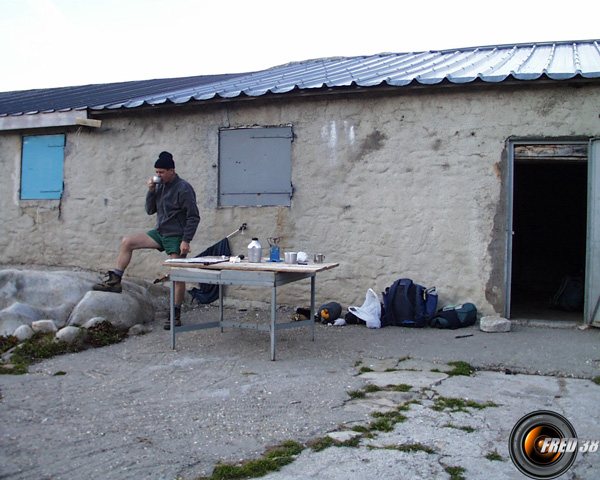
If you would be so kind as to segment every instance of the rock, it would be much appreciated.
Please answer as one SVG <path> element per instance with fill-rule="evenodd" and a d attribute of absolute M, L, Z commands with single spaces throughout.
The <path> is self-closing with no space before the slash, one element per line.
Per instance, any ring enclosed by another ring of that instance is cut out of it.
<path fill-rule="evenodd" d="M 8 318 L 0 314 L 0 334 L 9 334 L 22 324 L 29 324 L 33 321 L 41 319 L 52 319 L 60 327 L 65 325 L 73 308 L 98 279 L 97 275 L 89 272 L 63 271 L 41 271 L 26 269 L 8 269 L 0 271 L 0 310 L 10 309 L 13 304 L 17 303 L 26 307 L 18 307 L 18 311 L 12 312 Z M 31 318 L 27 312 L 36 311 L 37 318 Z"/>
<path fill-rule="evenodd" d="M 13 303 L 8 307 L 0 311 L 0 335 L 4 335 L 13 334 L 15 329 L 22 325 L 30 325 L 34 321 L 39 320 L 46 317 L 41 317 L 35 309 L 28 305 L 17 301 Z"/>
<path fill-rule="evenodd" d="M 5 319 L 0 318 L 0 335 L 5 336 L 12 335 L 17 328 L 18 328 L 24 325 L 20 320 L 11 318 Z"/>
<path fill-rule="evenodd" d="M 3 353 L 0 357 L 0 367 L 3 367 L 1 368 L 7 367 L 11 368 L 13 367 L 8 365 L 10 362 L 16 350 L 19 346 L 19 344 Z"/>
<path fill-rule="evenodd" d="M 147 334 L 145 333 L 149 333 L 152 331 L 152 327 L 148 325 L 135 324 L 128 331 L 128 336 Z"/>
<path fill-rule="evenodd" d="M 68 326 L 59 330 L 56 334 L 56 339 L 64 342 L 70 344 L 81 342 L 85 341 L 85 337 L 87 336 L 87 330 L 82 328 L 72 326 Z"/>
<path fill-rule="evenodd" d="M 83 328 L 88 329 L 98 324 L 100 324 L 107 320 L 106 319 L 102 317 L 95 317 L 87 321 L 83 326 Z"/>
<path fill-rule="evenodd" d="M 0 271 L 0 335 L 10 335 L 22 325 L 31 325 L 36 321 L 44 319 L 53 320 L 57 329 L 67 326 L 83 325 L 96 317 L 108 320 L 116 327 L 125 330 L 136 324 L 148 323 L 154 321 L 154 310 L 168 301 L 168 288 L 149 285 L 142 280 L 123 281 L 123 294 L 90 291 L 91 287 L 100 280 L 99 275 L 93 272 L 62 270 L 34 270 L 30 268 L 19 269 L 13 268 Z"/>
<path fill-rule="evenodd" d="M 3 309 L 0 313 L 3 317 L 6 316 L 12 316 L 17 317 L 25 323 L 31 324 L 32 321 L 39 320 L 47 317 L 43 317 L 32 307 L 30 305 L 19 302 L 15 302 L 7 308 Z"/>
<path fill-rule="evenodd" d="M 32 322 L 31 328 L 34 332 L 39 333 L 55 333 L 59 330 L 53 320 L 47 319 L 45 320 L 40 320 Z"/>
<path fill-rule="evenodd" d="M 12 335 L 13 335 L 21 342 L 22 342 L 30 338 L 34 335 L 34 332 L 32 328 L 28 325 L 21 325 L 14 331 Z"/>
<path fill-rule="evenodd" d="M 139 323 L 148 323 L 154 321 L 154 312 L 152 300 L 146 290 L 141 287 L 136 288 L 132 286 L 128 291 L 120 294 L 96 291 L 88 291 L 74 309 L 67 323 L 70 326 L 86 324 L 90 318 L 103 317 L 116 327 L 123 330 L 127 330 L 132 326 Z"/>
<path fill-rule="evenodd" d="M 480 330 L 484 332 L 494 333 L 497 332 L 509 332 L 511 328 L 511 321 L 505 318 L 498 316 L 488 316 L 480 318 Z"/>
<path fill-rule="evenodd" d="M 349 441 L 356 437 L 363 435 L 359 432 L 349 431 L 338 431 L 336 432 L 331 432 L 327 434 L 328 437 L 337 442 L 341 442 L 341 443 Z"/>

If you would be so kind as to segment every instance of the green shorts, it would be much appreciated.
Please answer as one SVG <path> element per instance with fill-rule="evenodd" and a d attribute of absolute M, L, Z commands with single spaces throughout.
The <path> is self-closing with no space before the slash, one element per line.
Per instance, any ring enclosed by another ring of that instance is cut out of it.
<path fill-rule="evenodd" d="M 164 237 L 159 234 L 156 230 L 151 230 L 146 232 L 160 247 L 157 249 L 160 251 L 164 251 L 169 255 L 173 253 L 179 255 L 180 255 L 180 245 L 182 241 L 182 237 L 178 236 L 174 237 Z"/>

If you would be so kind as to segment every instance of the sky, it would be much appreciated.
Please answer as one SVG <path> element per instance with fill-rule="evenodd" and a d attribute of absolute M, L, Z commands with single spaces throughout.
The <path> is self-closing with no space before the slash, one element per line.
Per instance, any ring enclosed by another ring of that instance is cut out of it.
<path fill-rule="evenodd" d="M 353 1 L 345 0 L 131 0 L 0 0 L 0 92 L 185 76 L 249 72 L 297 61 L 328 57 L 370 55 L 387 52 L 399 53 L 518 43 L 600 39 L 600 2 L 596 0 L 580 0 L 574 3 L 525 0 L 504 0 L 500 3 L 478 0 L 429 0 L 425 1 L 387 0 Z"/>

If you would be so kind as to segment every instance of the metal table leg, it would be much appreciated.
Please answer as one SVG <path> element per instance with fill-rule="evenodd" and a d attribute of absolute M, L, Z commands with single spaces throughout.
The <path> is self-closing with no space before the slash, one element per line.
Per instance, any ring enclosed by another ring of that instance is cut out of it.
<path fill-rule="evenodd" d="M 276 318 L 276 287 L 275 284 L 272 288 L 271 309 L 271 323 L 270 327 L 271 349 L 271 360 L 275 362 L 275 338 L 276 338 L 275 334 Z"/>
<path fill-rule="evenodd" d="M 224 288 L 222 284 L 219 284 L 219 318 L 220 330 L 222 334 L 223 332 L 223 307 L 224 303 L 223 294 L 223 290 Z"/>
<path fill-rule="evenodd" d="M 175 282 L 171 280 L 170 285 L 170 314 L 169 312 L 170 320 L 170 325 L 171 345 L 171 349 L 174 350 L 175 348 L 175 327 L 174 323 L 175 315 L 175 309 L 174 305 L 175 297 Z"/>
<path fill-rule="evenodd" d="M 311 333 L 311 340 L 314 341 L 315 337 L 315 323 L 314 321 L 316 312 L 315 311 L 315 295 L 316 289 L 315 285 L 316 281 L 316 275 L 311 276 L 311 302 L 310 315 L 311 325 L 310 329 Z"/>

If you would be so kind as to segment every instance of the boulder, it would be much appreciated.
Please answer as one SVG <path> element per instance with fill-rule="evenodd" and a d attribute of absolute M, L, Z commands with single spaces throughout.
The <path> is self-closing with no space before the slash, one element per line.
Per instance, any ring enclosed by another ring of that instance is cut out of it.
<path fill-rule="evenodd" d="M 480 318 L 480 330 L 484 332 L 494 333 L 497 332 L 509 332 L 511 328 L 511 321 L 505 318 L 498 316 L 488 316 Z"/>
<path fill-rule="evenodd" d="M 58 329 L 54 321 L 49 319 L 33 321 L 31 327 L 34 332 L 39 333 L 57 333 Z"/>
<path fill-rule="evenodd" d="M 28 325 L 20 325 L 12 334 L 21 342 L 22 342 L 32 337 L 34 333 L 33 329 Z"/>
<path fill-rule="evenodd" d="M 51 319 L 60 327 L 65 325 L 73 308 L 97 280 L 97 275 L 87 272 L 65 271 L 42 271 L 27 269 L 8 269 L 0 271 L 0 308 L 5 314 L 0 314 L 0 335 L 10 334 L 21 325 L 25 324 L 30 325 L 33 321 L 41 319 Z"/>
<path fill-rule="evenodd" d="M 21 326 L 23 326 L 23 322 L 20 320 L 12 318 L 4 318 L 0 317 L 0 336 L 4 336 L 13 335 L 15 330 Z"/>
<path fill-rule="evenodd" d="M 136 324 L 142 324 L 154 321 L 154 312 L 152 300 L 144 289 L 136 289 L 132 288 L 126 293 L 119 294 L 106 292 L 94 291 L 87 292 L 84 297 L 77 305 L 74 309 L 67 323 L 68 326 L 78 326 L 86 324 L 89 320 L 95 317 L 101 317 L 109 321 L 111 324 L 120 329 L 127 330 L 132 326 Z"/>
<path fill-rule="evenodd" d="M 94 317 L 86 322 L 83 326 L 83 328 L 88 329 L 98 324 L 100 324 L 107 320 L 106 319 L 102 317 Z"/>
<path fill-rule="evenodd" d="M 152 329 L 149 325 L 145 325 L 137 324 L 128 329 L 128 334 L 129 336 L 140 335 L 146 334 L 152 332 Z"/>
<path fill-rule="evenodd" d="M 59 330 L 56 334 L 56 339 L 64 342 L 70 344 L 81 342 L 85 341 L 85 337 L 87 336 L 87 330 L 77 327 L 72 326 L 68 326 Z"/>
<path fill-rule="evenodd" d="M 0 271 L 0 335 L 12 335 L 21 325 L 30 325 L 42 319 L 53 320 L 57 329 L 67 326 L 83 325 L 95 317 L 103 317 L 119 328 L 127 329 L 136 324 L 148 323 L 154 321 L 154 310 L 168 299 L 168 289 L 163 287 L 159 289 L 141 280 L 123 281 L 123 294 L 90 291 L 92 286 L 100 280 L 100 276 L 92 272 L 64 270 L 47 270 L 52 267 L 41 267 L 39 271 L 29 267 L 21 269 L 13 268 Z"/>
<path fill-rule="evenodd" d="M 34 321 L 39 320 L 46 317 L 41 317 L 35 309 L 28 305 L 17 301 L 13 303 L 8 307 L 0 311 L 0 335 L 6 335 L 11 334 L 17 328 L 22 325 L 30 325 Z"/>

